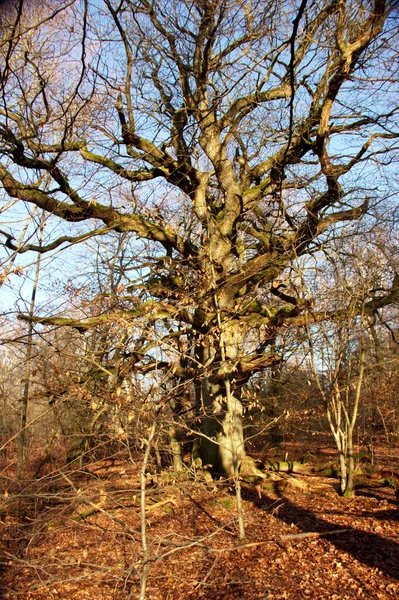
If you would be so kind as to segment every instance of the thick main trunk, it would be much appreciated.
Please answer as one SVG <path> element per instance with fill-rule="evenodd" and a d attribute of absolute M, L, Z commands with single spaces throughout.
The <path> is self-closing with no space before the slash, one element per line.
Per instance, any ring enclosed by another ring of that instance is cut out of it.
<path fill-rule="evenodd" d="M 245 456 L 244 434 L 242 422 L 243 408 L 240 398 L 240 389 L 231 385 L 234 378 L 234 364 L 240 351 L 242 339 L 237 334 L 237 327 L 230 327 L 223 330 L 222 341 L 228 349 L 222 361 L 219 352 L 210 346 L 201 348 L 201 356 L 202 364 L 206 364 L 212 358 L 211 376 L 205 376 L 197 388 L 197 407 L 201 409 L 202 422 L 200 434 L 199 453 L 203 466 L 208 465 L 213 472 L 233 477 L 237 475 L 242 460 Z"/>
<path fill-rule="evenodd" d="M 225 285 L 232 273 L 237 273 L 241 260 L 237 252 L 235 236 L 235 225 L 242 207 L 241 190 L 226 154 L 226 148 L 219 143 L 219 131 L 208 124 L 203 123 L 201 142 L 202 147 L 215 167 L 215 173 L 224 195 L 224 208 L 217 218 L 207 214 L 207 239 L 202 251 L 202 266 L 206 275 L 203 280 L 205 294 L 201 296 L 202 305 L 196 310 L 196 320 L 202 324 L 197 341 L 195 353 L 196 365 L 203 365 L 196 383 L 196 401 L 197 415 L 201 421 L 198 443 L 196 449 L 203 466 L 208 465 L 212 472 L 234 478 L 237 484 L 241 460 L 245 457 L 244 438 L 242 421 L 243 411 L 238 373 L 239 366 L 243 353 L 246 326 L 240 318 L 238 308 L 242 299 L 237 284 L 230 286 Z"/>
<path fill-rule="evenodd" d="M 233 477 L 239 468 L 241 461 L 245 455 L 245 450 L 243 429 L 242 422 L 242 405 L 239 399 L 233 396 L 229 400 L 224 394 L 220 393 L 215 398 L 211 396 L 207 398 L 207 413 L 203 420 L 201 431 L 200 454 L 203 465 L 209 465 L 212 470 L 218 473 Z"/>
<path fill-rule="evenodd" d="M 232 415 L 226 413 L 223 417 L 219 416 L 214 418 L 208 417 L 204 419 L 200 444 L 199 451 L 203 466 L 209 467 L 213 472 L 233 477 L 239 468 L 242 460 L 245 456 L 245 451 L 242 424 L 240 414 Z"/>

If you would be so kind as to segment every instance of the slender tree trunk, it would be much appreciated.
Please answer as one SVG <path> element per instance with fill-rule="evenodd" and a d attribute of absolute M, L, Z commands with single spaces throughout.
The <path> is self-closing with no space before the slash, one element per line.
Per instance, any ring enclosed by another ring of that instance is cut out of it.
<path fill-rule="evenodd" d="M 383 427 L 387 445 L 389 446 L 390 440 L 390 434 L 387 427 L 386 421 L 380 407 L 378 405 L 377 407 L 377 411 L 381 419 L 381 420 Z"/>
<path fill-rule="evenodd" d="M 270 438 L 272 443 L 279 446 L 283 440 L 283 433 L 279 417 L 280 415 L 278 409 L 282 385 L 281 384 L 281 379 L 282 375 L 281 368 L 282 363 L 281 362 L 271 367 L 270 396 L 271 401 L 269 415 L 271 419 L 277 421 L 270 431 Z M 276 340 L 274 339 L 271 345 L 271 351 L 276 354 Z"/>
<path fill-rule="evenodd" d="M 327 409 L 326 413 L 330 428 L 334 438 L 339 457 L 340 469 L 340 485 L 341 493 L 344 494 L 347 486 L 347 453 L 348 449 L 347 442 L 347 433 L 345 429 L 345 422 L 342 415 L 343 409 L 343 402 L 340 390 L 337 383 L 335 382 L 331 402 L 327 405 Z"/>
<path fill-rule="evenodd" d="M 345 497 L 351 497 L 353 492 L 354 479 L 355 465 L 353 445 L 352 435 L 348 435 L 348 466 L 346 486 L 343 495 Z"/>
<path fill-rule="evenodd" d="M 348 467 L 347 484 L 344 493 L 344 497 L 350 497 L 353 492 L 355 466 L 353 440 L 353 434 L 357 418 L 360 400 L 361 391 L 363 383 L 365 367 L 364 331 L 363 330 L 363 315 L 362 313 L 361 326 L 362 327 L 361 334 L 361 340 L 360 363 L 359 374 L 356 389 L 356 393 L 351 415 L 345 413 L 348 423 Z"/>
<path fill-rule="evenodd" d="M 141 490 L 140 499 L 141 497 L 141 539 L 143 559 L 143 565 L 141 575 L 139 600 L 144 600 L 146 593 L 148 573 L 150 568 L 149 559 L 149 553 L 147 535 L 146 512 L 146 471 L 150 454 L 152 442 L 153 442 L 156 430 L 156 421 L 154 421 L 151 428 L 147 439 L 145 440 L 146 448 L 143 459 L 142 467 L 140 472 Z"/>
<path fill-rule="evenodd" d="M 340 486 L 342 495 L 346 495 L 345 494 L 347 487 L 347 483 L 348 477 L 347 470 L 346 455 L 344 450 L 339 448 L 338 449 L 339 453 L 340 473 Z"/>
<path fill-rule="evenodd" d="M 333 435 L 338 453 L 339 458 L 340 470 L 340 485 L 341 493 L 344 494 L 347 484 L 347 465 L 346 461 L 347 451 L 347 447 L 345 437 L 345 433 L 342 431 L 341 424 L 334 424 L 331 417 L 330 411 L 328 409 L 327 415 L 331 431 Z"/>
<path fill-rule="evenodd" d="M 170 446 L 172 454 L 173 462 L 173 466 L 174 470 L 178 472 L 183 470 L 183 462 L 182 458 L 181 445 L 177 437 L 176 427 L 172 424 L 169 428 L 169 432 Z"/>
<path fill-rule="evenodd" d="M 16 475 L 17 479 L 21 479 L 26 443 L 26 435 L 27 419 L 29 403 L 29 394 L 31 370 L 31 362 L 33 346 L 33 322 L 31 319 L 28 323 L 27 345 L 25 359 L 26 363 L 25 368 L 25 379 L 22 400 L 21 414 L 20 431 L 18 438 L 17 449 L 17 462 Z M 33 317 L 34 312 L 40 271 L 41 255 L 39 252 L 37 256 L 29 310 L 29 316 Z M 39 232 L 39 245 L 42 241 L 44 224 L 45 221 L 43 212 Z"/>

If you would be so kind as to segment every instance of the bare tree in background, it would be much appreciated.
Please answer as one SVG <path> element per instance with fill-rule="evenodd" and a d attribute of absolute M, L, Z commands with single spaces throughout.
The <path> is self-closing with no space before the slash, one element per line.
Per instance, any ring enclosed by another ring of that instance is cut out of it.
<path fill-rule="evenodd" d="M 29 316 L 26 346 L 26 355 L 23 396 L 21 402 L 21 416 L 20 431 L 18 439 L 18 453 L 16 474 L 17 478 L 21 478 L 25 449 L 25 440 L 28 415 L 31 372 L 31 365 L 33 346 L 33 328 L 34 324 L 31 318 L 34 316 L 37 291 L 39 283 L 40 271 L 41 254 L 39 251 L 37 255 L 29 307 Z M 43 230 L 45 222 L 43 214 L 39 224 L 39 244 L 41 243 Z"/>
<path fill-rule="evenodd" d="M 251 3 L 232 0 L 165 1 L 133 0 L 76 1 L 33 9 L 21 2 L 2 19 L 0 135 L 0 175 L 5 203 L 9 197 L 39 207 L 49 215 L 49 225 L 42 247 L 33 241 L 17 248 L 20 254 L 31 251 L 46 252 L 112 231 L 134 233 L 141 242 L 147 265 L 140 275 L 131 270 L 129 284 L 112 310 L 83 319 L 63 317 L 37 318 L 36 322 L 69 325 L 85 331 L 101 322 L 146 320 L 164 346 L 163 367 L 181 379 L 194 380 L 200 457 L 217 471 L 236 476 L 245 455 L 241 390 L 251 376 L 280 361 L 273 344 L 286 326 L 300 326 L 353 312 L 353 302 L 330 311 L 319 305 L 317 294 L 309 300 L 295 285 L 291 275 L 299 258 L 313 262 L 336 236 L 355 235 L 375 223 L 376 210 L 392 210 L 396 192 L 393 168 L 398 155 L 397 89 L 398 27 L 395 6 L 386 0 L 256 1 Z M 392 282 L 361 305 L 365 315 L 399 299 L 399 279 L 392 274 Z M 160 361 L 142 347 L 135 363 L 147 372 Z M 17 231 L 10 225 L 3 233 L 5 247 L 15 253 Z M 44 190 L 41 182 L 45 173 L 52 183 Z"/>
<path fill-rule="evenodd" d="M 359 317 L 355 314 L 327 327 L 321 327 L 322 339 L 317 341 L 321 355 L 317 356 L 310 329 L 309 330 L 309 341 L 314 378 L 323 401 L 329 426 L 334 439 L 339 458 L 341 491 L 344 497 L 350 497 L 353 491 L 355 470 L 355 448 L 354 433 L 359 411 L 361 395 L 364 379 L 366 358 L 364 337 L 366 328 L 364 310 L 362 310 Z M 364 298 L 354 298 L 353 306 L 357 300 L 364 307 Z"/>

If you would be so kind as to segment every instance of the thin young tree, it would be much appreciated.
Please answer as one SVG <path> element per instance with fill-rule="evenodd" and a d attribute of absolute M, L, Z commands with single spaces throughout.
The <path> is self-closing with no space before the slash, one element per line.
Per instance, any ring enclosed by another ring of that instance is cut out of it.
<path fill-rule="evenodd" d="M 377 320 L 387 318 L 384 312 L 374 307 L 372 298 L 384 289 L 384 280 L 390 277 L 396 260 L 395 256 L 384 256 L 385 250 L 377 233 L 371 232 L 367 237 L 367 243 L 358 244 L 359 240 L 354 239 L 346 242 L 344 252 L 330 252 L 327 256 L 324 265 L 324 301 L 329 308 L 347 305 L 346 310 L 335 314 L 335 319 L 330 322 L 308 323 L 306 345 L 308 346 L 312 373 L 311 378 L 315 382 L 320 396 L 324 404 L 326 417 L 334 439 L 339 458 L 341 487 L 342 494 L 346 497 L 350 497 L 354 489 L 355 461 L 355 428 L 358 424 L 357 420 L 363 409 L 365 389 L 368 379 L 375 380 L 375 376 L 382 364 L 375 350 L 377 334 L 375 325 Z M 374 405 L 379 406 L 379 394 L 374 383 Z M 342 241 L 337 239 L 336 250 L 340 248 Z M 387 308 L 391 313 L 396 310 L 392 305 Z"/>
<path fill-rule="evenodd" d="M 34 324 L 32 318 L 34 315 L 36 304 L 36 299 L 40 276 L 41 254 L 39 251 L 37 254 L 32 285 L 31 295 L 29 305 L 29 320 L 27 326 L 25 365 L 23 395 L 21 401 L 21 411 L 20 430 L 17 445 L 17 460 L 16 475 L 19 480 L 22 474 L 26 442 L 26 428 L 27 428 L 31 378 L 31 363 L 34 344 Z M 45 216 L 42 212 L 38 229 L 39 241 L 38 239 L 39 247 L 42 241 L 43 231 L 45 224 Z"/>
<path fill-rule="evenodd" d="M 340 469 L 340 488 L 344 497 L 351 497 L 354 488 L 355 464 L 354 433 L 359 411 L 362 388 L 364 383 L 365 365 L 365 317 L 363 309 L 356 323 L 356 314 L 326 328 L 321 328 L 322 340 L 318 339 L 319 349 L 319 357 L 309 329 L 309 343 L 313 375 L 325 407 L 328 422 L 338 453 Z"/>

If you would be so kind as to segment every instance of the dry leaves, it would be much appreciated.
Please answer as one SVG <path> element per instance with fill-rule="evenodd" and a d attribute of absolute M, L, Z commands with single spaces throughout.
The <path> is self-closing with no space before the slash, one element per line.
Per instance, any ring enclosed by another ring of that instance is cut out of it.
<path fill-rule="evenodd" d="M 260 499 L 253 488 L 243 486 L 247 541 L 237 549 L 235 496 L 221 484 L 208 489 L 205 484 L 164 475 L 159 475 L 148 496 L 147 526 L 151 552 L 147 600 L 189 599 L 222 600 L 297 600 L 302 598 L 347 600 L 362 599 L 393 599 L 399 597 L 399 514 L 397 502 L 392 489 L 382 488 L 360 492 L 351 500 L 342 500 L 332 488 L 327 492 L 315 494 L 305 489 L 289 489 L 276 493 L 263 493 Z M 98 497 L 101 489 L 106 491 L 106 500 L 103 509 L 78 522 L 73 519 L 73 499 L 64 477 L 51 480 L 52 489 L 63 502 L 36 502 L 36 509 L 26 503 L 24 515 L 4 516 L 1 525 L 3 540 L 3 581 L 2 598 L 36 600 L 64 599 L 119 600 L 138 597 L 141 571 L 140 520 L 137 496 L 139 487 L 137 465 L 122 461 L 113 464 L 105 462 L 90 466 L 90 474 L 68 473 L 75 486 L 89 498 Z M 324 532 L 343 529 L 348 531 L 317 538 L 295 535 L 307 532 Z M 121 467 L 126 473 L 120 478 Z"/>

